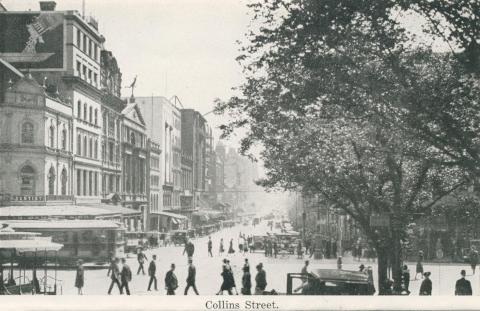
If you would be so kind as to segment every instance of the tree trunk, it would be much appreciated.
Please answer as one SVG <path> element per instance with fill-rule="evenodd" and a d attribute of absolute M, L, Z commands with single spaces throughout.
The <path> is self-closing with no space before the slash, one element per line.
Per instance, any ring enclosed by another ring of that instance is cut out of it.
<path fill-rule="evenodd" d="M 378 248 L 377 250 L 378 268 L 378 289 L 379 295 L 385 295 L 386 289 L 386 282 L 388 278 L 387 272 L 388 268 L 388 264 L 389 250 L 388 248 Z"/>
<path fill-rule="evenodd" d="M 402 264 L 401 251 L 401 246 L 399 234 L 398 230 L 394 229 L 392 233 L 392 240 L 393 249 L 391 249 L 392 276 L 394 283 L 393 287 L 395 292 L 400 292 L 401 290 L 402 281 L 401 268 Z"/>

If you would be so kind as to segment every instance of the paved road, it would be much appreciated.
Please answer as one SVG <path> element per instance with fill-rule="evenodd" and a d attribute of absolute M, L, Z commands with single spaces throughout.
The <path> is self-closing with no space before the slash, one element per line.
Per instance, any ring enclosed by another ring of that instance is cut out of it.
<path fill-rule="evenodd" d="M 227 249 L 229 239 L 234 238 L 234 247 L 237 248 L 237 239 L 240 232 L 250 234 L 266 232 L 267 228 L 264 223 L 254 228 L 249 226 L 238 226 L 220 231 L 212 234 L 214 249 L 214 258 L 208 257 L 207 250 L 207 237 L 198 238 L 193 241 L 195 245 L 194 263 L 197 269 L 197 286 L 201 295 L 214 295 L 218 290 L 222 281 L 221 274 L 221 266 L 223 257 L 219 257 L 218 252 L 220 238 L 223 238 Z M 157 276 L 159 283 L 159 291 L 147 292 L 148 276 L 144 275 L 135 275 L 138 265 L 134 256 L 128 258 L 127 262 L 134 273 L 130 288 L 133 295 L 165 295 L 164 284 L 164 277 L 171 263 L 176 263 L 176 274 L 179 281 L 179 288 L 176 294 L 183 294 L 187 272 L 187 256 L 182 255 L 183 247 L 169 246 L 147 251 L 146 255 L 150 259 L 152 254 L 157 254 Z M 236 253 L 229 256 L 233 269 L 238 290 L 240 291 L 242 274 L 241 269 L 245 258 L 249 258 L 253 281 L 255 274 L 255 265 L 262 261 L 267 274 L 268 290 L 273 289 L 279 292 L 286 292 L 286 273 L 291 272 L 300 272 L 304 260 L 291 256 L 277 259 L 267 258 L 261 253 L 250 253 L 246 255 Z M 465 269 L 470 272 L 468 265 L 424 265 L 425 271 L 432 271 L 433 295 L 453 295 L 455 282 L 461 269 Z M 106 295 L 110 280 L 106 275 L 107 270 L 86 270 L 85 275 L 85 281 L 84 294 Z M 59 279 L 63 279 L 63 294 L 76 294 L 74 283 L 75 271 L 59 271 Z M 311 268 L 336 268 L 336 260 L 311 260 Z M 466 276 L 472 283 L 474 295 L 480 295 L 480 275 Z M 343 267 L 347 270 L 357 270 L 360 263 L 349 258 L 345 258 Z M 417 295 L 421 281 L 412 281 L 410 287 L 413 295 Z M 365 266 L 372 265 L 376 279 L 376 263 L 362 261 Z M 411 264 L 410 269 L 413 277 L 415 266 Z M 118 290 L 114 289 L 113 294 L 118 294 Z M 376 288 L 379 287 L 375 278 Z M 194 294 L 191 289 L 189 294 Z"/>

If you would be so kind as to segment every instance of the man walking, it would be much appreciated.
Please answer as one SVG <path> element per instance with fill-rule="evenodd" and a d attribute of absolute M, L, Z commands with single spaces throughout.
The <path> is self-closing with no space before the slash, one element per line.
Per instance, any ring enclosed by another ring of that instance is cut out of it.
<path fill-rule="evenodd" d="M 120 274 L 121 276 L 121 287 L 120 289 L 122 293 L 124 288 L 125 290 L 127 295 L 130 295 L 129 284 L 127 283 L 131 282 L 132 278 L 132 272 L 130 268 L 127 264 L 126 262 L 126 258 L 122 258 L 122 266 L 123 266 Z"/>
<path fill-rule="evenodd" d="M 208 255 L 211 257 L 213 257 L 212 250 L 213 244 L 210 236 L 209 235 L 208 248 Z"/>
<path fill-rule="evenodd" d="M 137 255 L 137 260 L 139 264 L 139 266 L 137 272 L 137 276 L 140 272 L 141 271 L 143 275 L 145 275 L 144 266 L 145 259 L 146 260 L 148 260 L 145 254 L 144 254 L 142 249 L 140 249 L 138 254 Z"/>
<path fill-rule="evenodd" d="M 471 251 L 470 252 L 470 262 L 472 270 L 472 273 L 475 274 L 476 267 L 478 263 L 479 257 L 479 255 L 475 248 L 472 247 Z"/>
<path fill-rule="evenodd" d="M 262 295 L 266 288 L 267 284 L 266 277 L 266 273 L 263 269 L 263 265 L 264 264 L 260 263 L 256 266 L 257 272 L 257 274 L 255 278 L 256 284 L 255 291 L 255 295 Z"/>
<path fill-rule="evenodd" d="M 175 295 L 175 291 L 178 287 L 178 281 L 175 274 L 174 273 L 175 268 L 175 264 L 172 263 L 171 265 L 171 269 L 166 273 L 165 280 L 165 287 L 167 291 L 167 295 Z"/>
<path fill-rule="evenodd" d="M 461 270 L 461 277 L 460 279 L 456 281 L 455 290 L 455 295 L 459 295 L 459 296 L 463 295 L 470 296 L 472 295 L 472 289 L 470 281 L 465 279 L 466 273 L 466 271 L 465 270 Z"/>
<path fill-rule="evenodd" d="M 120 273 L 119 266 L 120 260 L 117 258 L 112 258 L 112 260 L 108 271 L 107 272 L 107 276 L 111 276 L 111 283 L 109 287 L 108 294 L 110 295 L 115 284 L 116 284 L 119 289 L 121 295 L 123 293 L 122 288 L 120 282 Z"/>
<path fill-rule="evenodd" d="M 185 245 L 185 247 L 183 253 L 183 254 L 187 253 L 188 259 L 192 259 L 193 257 L 194 252 L 195 248 L 194 244 L 190 241 L 192 240 L 188 240 Z"/>
<path fill-rule="evenodd" d="M 154 288 L 156 292 L 158 290 L 157 286 L 156 269 L 156 255 L 153 255 L 152 258 L 151 262 L 150 262 L 148 270 L 148 274 L 150 277 L 150 278 L 147 291 L 150 291 L 152 283 L 154 284 Z"/>
<path fill-rule="evenodd" d="M 186 282 L 187 282 L 187 285 L 184 292 L 184 295 L 187 295 L 190 287 L 193 287 L 193 289 L 196 295 L 199 295 L 198 291 L 196 287 L 195 280 L 196 282 L 196 269 L 191 259 L 189 259 L 188 262 L 188 274 Z"/>

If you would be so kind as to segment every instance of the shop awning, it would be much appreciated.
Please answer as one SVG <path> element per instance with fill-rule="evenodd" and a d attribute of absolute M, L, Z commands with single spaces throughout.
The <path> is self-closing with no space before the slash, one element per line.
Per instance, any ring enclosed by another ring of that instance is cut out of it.
<path fill-rule="evenodd" d="M 152 212 L 152 214 L 157 215 L 163 216 L 170 217 L 174 219 L 183 220 L 187 220 L 188 218 L 186 216 L 179 214 L 168 212 L 160 211 L 158 212 Z"/>
<path fill-rule="evenodd" d="M 15 249 L 19 252 L 37 251 L 57 251 L 63 247 L 63 245 L 58 243 L 50 242 L 52 241 L 37 239 L 39 240 L 2 240 L 0 243 L 0 249 Z"/>

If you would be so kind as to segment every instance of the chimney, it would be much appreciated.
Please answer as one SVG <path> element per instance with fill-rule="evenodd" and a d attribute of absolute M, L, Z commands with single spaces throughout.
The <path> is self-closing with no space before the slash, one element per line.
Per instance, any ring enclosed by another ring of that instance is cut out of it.
<path fill-rule="evenodd" d="M 55 11 L 56 3 L 55 1 L 40 1 L 40 10 L 43 11 Z"/>

